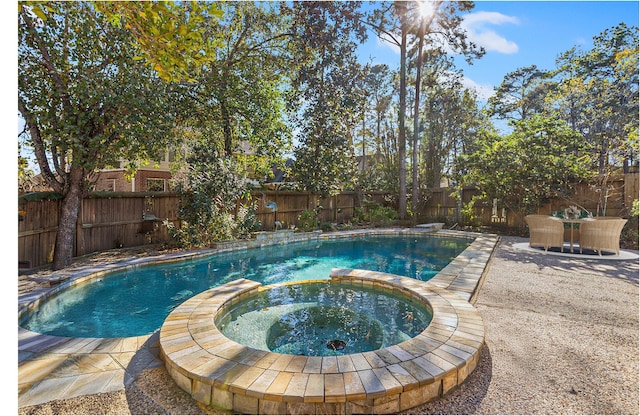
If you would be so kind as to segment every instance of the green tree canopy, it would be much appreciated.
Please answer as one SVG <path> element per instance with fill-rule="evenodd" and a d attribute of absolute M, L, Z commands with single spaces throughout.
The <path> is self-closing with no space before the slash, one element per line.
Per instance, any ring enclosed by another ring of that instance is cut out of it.
<path fill-rule="evenodd" d="M 410 47 L 412 43 L 416 46 L 414 53 L 417 71 L 414 100 L 414 129 L 412 158 L 413 182 L 412 191 L 414 195 L 413 202 L 417 203 L 418 185 L 419 124 L 420 90 L 422 85 L 420 78 L 424 60 L 424 53 L 429 53 L 433 50 L 449 50 L 464 55 L 468 63 L 484 54 L 484 49 L 469 40 L 462 26 L 462 14 L 473 9 L 474 3 L 470 1 L 437 1 L 430 2 L 411 2 L 405 1 L 383 2 L 371 14 L 368 24 L 372 26 L 380 38 L 399 47 L 400 51 L 398 123 L 398 171 L 399 213 L 400 219 L 405 219 L 407 212 L 407 191 L 406 187 L 407 167 L 406 147 L 407 148 L 405 120 L 407 111 L 407 67 Z M 425 11 L 424 4 L 432 6 Z"/>
<path fill-rule="evenodd" d="M 157 73 L 160 78 L 168 82 L 192 80 L 198 69 L 208 62 L 217 46 L 214 39 L 207 37 L 204 32 L 205 23 L 213 21 L 222 16 L 221 3 L 192 1 L 175 2 L 165 1 L 96 1 L 93 6 L 114 25 L 126 29 L 134 38 L 134 45 L 140 52 L 134 59 L 139 60 L 144 59 Z"/>
<path fill-rule="evenodd" d="M 290 61 L 286 48 L 286 42 L 290 36 L 286 30 L 285 21 L 276 8 L 268 4 L 256 4 L 252 2 L 235 2 L 226 4 L 224 15 L 219 20 L 207 22 L 205 34 L 218 45 L 214 56 L 199 69 L 193 82 L 183 83 L 176 87 L 180 92 L 180 123 L 199 133 L 220 156 L 228 158 L 233 156 L 248 158 L 245 163 L 263 176 L 272 163 L 280 160 L 282 156 L 290 148 L 291 132 L 285 121 L 285 102 L 284 97 Z"/>
<path fill-rule="evenodd" d="M 322 195 L 334 194 L 347 187 L 355 175 L 355 164 L 352 133 L 358 120 L 358 107 L 362 100 L 362 90 L 357 88 L 358 81 L 363 75 L 355 54 L 357 45 L 356 40 L 362 42 L 365 37 L 365 30 L 360 21 L 359 2 L 321 2 L 295 2 L 289 12 L 292 17 L 291 32 L 295 34 L 291 47 L 299 62 L 296 74 L 293 78 L 294 94 L 291 101 L 292 117 L 299 132 L 298 145 L 295 149 L 295 161 L 292 170 L 303 189 Z"/>
<path fill-rule="evenodd" d="M 455 165 L 464 166 L 464 172 L 458 180 L 463 184 L 476 184 L 482 192 L 481 198 L 486 201 L 496 198 L 508 209 L 522 216 L 534 212 L 536 208 L 550 198 L 569 195 L 577 182 L 587 179 L 593 173 L 589 169 L 592 157 L 579 133 L 575 132 L 566 122 L 558 118 L 547 118 L 537 114 L 512 124 L 514 131 L 510 134 L 502 137 L 494 134 L 479 136 L 474 151 L 460 156 Z"/>
<path fill-rule="evenodd" d="M 39 18 L 30 6 L 21 7 L 19 12 L 18 51 L 18 109 L 26 124 L 26 140 L 33 147 L 42 176 L 48 185 L 63 195 L 62 207 L 54 254 L 54 268 L 66 267 L 71 261 L 76 220 L 82 195 L 86 190 L 86 179 L 91 172 L 117 163 L 121 158 L 132 161 L 148 158 L 159 153 L 169 141 L 174 119 L 165 85 L 148 65 L 134 59 L 137 54 L 130 31 L 111 25 L 89 2 L 60 2 L 46 4 L 49 15 L 46 20 Z"/>
<path fill-rule="evenodd" d="M 548 84 L 546 80 L 549 76 L 547 72 L 538 69 L 536 65 L 532 65 L 527 67 L 519 68 L 505 76 L 500 86 L 495 89 L 495 93 L 488 101 L 488 111 L 490 115 L 509 120 L 523 120 L 535 114 L 539 114 L 544 108 L 546 92 L 548 91 Z"/>
<path fill-rule="evenodd" d="M 245 173 L 239 169 L 239 165 L 231 158 L 221 157 L 217 150 L 205 141 L 193 144 L 192 151 L 187 158 L 188 168 L 185 180 L 177 184 L 177 189 L 182 195 L 179 207 L 180 224 L 165 222 L 171 234 L 181 246 L 189 248 L 194 247 L 210 247 L 217 241 L 248 237 L 259 225 L 255 215 L 255 204 L 237 204 L 240 199 L 248 199 L 250 184 Z"/>
<path fill-rule="evenodd" d="M 637 149 L 633 145 L 633 138 L 637 133 L 639 112 L 638 77 L 638 29 L 622 23 L 595 36 L 593 49 L 585 52 L 573 48 L 558 59 L 558 68 L 555 73 L 558 85 L 555 95 L 550 97 L 553 108 L 563 113 L 563 117 L 568 120 L 590 145 L 592 152 L 598 154 L 597 167 L 600 176 L 606 176 L 614 169 L 636 163 L 638 159 Z"/>

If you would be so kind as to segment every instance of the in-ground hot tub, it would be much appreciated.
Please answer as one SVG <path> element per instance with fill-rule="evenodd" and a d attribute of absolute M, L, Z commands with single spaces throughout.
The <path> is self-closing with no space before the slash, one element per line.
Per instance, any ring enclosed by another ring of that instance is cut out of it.
<path fill-rule="evenodd" d="M 241 413 L 258 414 L 355 414 L 392 413 L 409 409 L 446 393 L 464 381 L 477 364 L 484 337 L 484 328 L 480 316 L 472 305 L 451 292 L 417 280 L 390 274 L 360 270 L 336 269 L 331 274 L 332 283 L 338 292 L 376 293 L 387 299 L 398 299 L 409 305 L 417 305 L 419 313 L 430 311 L 432 316 L 425 329 L 417 327 L 417 334 L 404 332 L 404 338 L 386 342 L 379 332 L 380 346 L 376 341 L 362 351 L 346 351 L 348 340 L 337 338 L 316 342 L 316 349 L 323 350 L 321 355 L 285 354 L 268 350 L 283 347 L 288 351 L 296 341 L 295 325 L 288 325 L 287 320 L 301 319 L 311 324 L 318 323 L 313 300 L 298 303 L 299 309 L 278 314 L 266 319 L 260 330 L 264 344 L 258 348 L 228 338 L 221 327 L 238 324 L 237 319 L 247 313 L 260 311 L 244 307 L 275 289 L 244 278 L 206 291 L 181 304 L 169 315 L 160 332 L 161 352 L 169 373 L 178 385 L 202 403 Z M 346 334 L 355 326 L 357 332 L 367 330 L 384 332 L 384 325 L 366 314 L 361 323 L 356 322 L 360 312 L 350 307 L 351 326 L 347 325 Z M 295 285 L 327 285 L 326 281 L 307 281 Z M 282 337 L 289 341 L 269 347 L 269 341 Z M 391 315 L 400 316 L 400 327 L 405 318 L 390 311 L 388 319 L 398 321 Z M 328 318 L 328 324 L 339 326 L 336 319 Z M 324 320 L 327 311 L 318 311 L 318 316 Z M 285 325 L 278 324 L 283 316 Z"/>
<path fill-rule="evenodd" d="M 221 311 L 215 318 L 215 324 L 226 337 L 239 343 L 257 349 L 286 354 L 313 356 L 342 355 L 370 351 L 401 343 L 414 337 L 423 331 L 431 321 L 431 312 L 426 306 L 392 291 L 352 284 L 348 281 L 342 282 L 321 281 L 315 283 L 309 282 L 274 285 Z"/>

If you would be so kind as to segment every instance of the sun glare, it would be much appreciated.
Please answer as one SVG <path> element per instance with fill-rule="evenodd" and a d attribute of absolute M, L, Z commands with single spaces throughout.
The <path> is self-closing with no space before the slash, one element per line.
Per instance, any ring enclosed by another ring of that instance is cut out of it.
<path fill-rule="evenodd" d="M 416 2 L 418 6 L 418 11 L 420 15 L 420 16 L 424 18 L 429 17 L 433 14 L 434 10 L 434 4 L 432 0 L 420 0 Z"/>

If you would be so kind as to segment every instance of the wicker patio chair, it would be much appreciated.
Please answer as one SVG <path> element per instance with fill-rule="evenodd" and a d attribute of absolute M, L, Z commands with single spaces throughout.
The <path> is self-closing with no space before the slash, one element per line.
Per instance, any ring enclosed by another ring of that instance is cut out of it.
<path fill-rule="evenodd" d="M 526 215 L 525 220 L 529 228 L 530 236 L 529 247 L 543 247 L 546 251 L 551 247 L 559 247 L 563 252 L 564 248 L 564 227 L 562 222 L 560 219 L 545 215 Z"/>
<path fill-rule="evenodd" d="M 620 251 L 620 239 L 621 231 L 628 220 L 617 217 L 600 217 L 592 219 L 594 221 L 585 221 L 580 224 L 580 252 L 582 253 L 583 249 L 592 249 L 597 251 L 599 255 L 602 255 L 602 251 L 613 252 L 619 255 Z"/>

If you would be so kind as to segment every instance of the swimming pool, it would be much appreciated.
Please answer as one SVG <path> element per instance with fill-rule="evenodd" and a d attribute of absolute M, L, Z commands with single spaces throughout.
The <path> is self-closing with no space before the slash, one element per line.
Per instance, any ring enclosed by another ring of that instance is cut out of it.
<path fill-rule="evenodd" d="M 41 334 L 71 337 L 119 338 L 145 335 L 156 331 L 174 308 L 195 294 L 240 278 L 250 279 L 266 285 L 284 282 L 328 278 L 331 268 L 365 269 L 401 275 L 427 281 L 472 243 L 473 239 L 427 235 L 383 235 L 309 241 L 215 254 L 201 259 L 183 261 L 178 263 L 153 265 L 110 274 L 67 289 L 41 303 L 37 309 L 23 316 L 20 323 L 22 327 Z"/>

